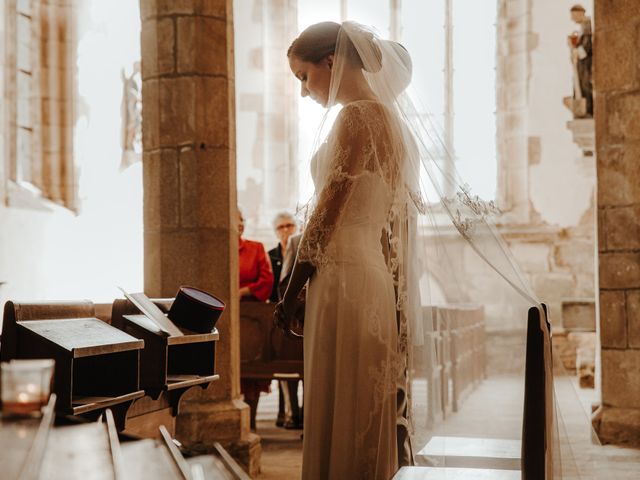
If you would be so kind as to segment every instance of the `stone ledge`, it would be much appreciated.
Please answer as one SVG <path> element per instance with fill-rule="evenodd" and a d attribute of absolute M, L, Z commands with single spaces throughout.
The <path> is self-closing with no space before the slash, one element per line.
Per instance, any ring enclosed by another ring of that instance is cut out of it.
<path fill-rule="evenodd" d="M 595 300 L 590 298 L 562 298 L 562 325 L 565 330 L 574 331 L 580 331 L 595 332 L 596 328 L 596 323 Z"/>
<path fill-rule="evenodd" d="M 214 442 L 220 442 L 225 449 L 241 464 L 251 477 L 257 476 L 260 471 L 260 462 L 262 450 L 259 436 L 249 431 L 249 407 L 242 400 L 228 400 L 204 402 L 200 401 L 187 401 L 182 403 L 180 413 L 176 419 L 176 438 L 189 449 L 200 454 L 210 453 L 215 450 Z"/>
<path fill-rule="evenodd" d="M 611 444 L 639 448 L 640 446 L 640 409 L 619 408 L 603 406 L 600 406 L 593 415 L 592 420 L 592 424 L 600 440 L 604 444 Z"/>
<path fill-rule="evenodd" d="M 586 119 L 575 119 L 567 122 L 567 127 L 572 133 L 574 142 L 583 152 L 584 156 L 591 156 L 595 150 L 595 122 L 593 118 Z"/>

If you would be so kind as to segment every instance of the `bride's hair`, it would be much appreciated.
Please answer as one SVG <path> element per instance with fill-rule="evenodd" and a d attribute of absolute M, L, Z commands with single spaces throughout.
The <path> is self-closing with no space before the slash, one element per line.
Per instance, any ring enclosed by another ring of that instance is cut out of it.
<path fill-rule="evenodd" d="M 295 56 L 303 61 L 310 62 L 316 64 L 320 62 L 328 56 L 335 54 L 336 47 L 339 33 L 342 28 L 340 24 L 333 22 L 322 22 L 310 26 L 301 33 L 292 43 L 287 52 L 287 57 Z M 377 53 L 378 63 L 371 68 L 365 68 L 363 61 L 350 39 L 345 35 L 347 41 L 346 46 L 346 59 L 349 65 L 356 68 L 360 68 L 370 72 L 375 72 L 381 69 L 381 52 L 375 44 L 373 33 L 369 33 L 370 41 L 374 49 Z"/>

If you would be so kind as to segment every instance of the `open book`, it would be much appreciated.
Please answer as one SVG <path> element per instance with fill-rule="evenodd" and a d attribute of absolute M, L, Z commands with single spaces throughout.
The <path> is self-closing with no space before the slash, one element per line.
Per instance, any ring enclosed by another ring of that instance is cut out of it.
<path fill-rule="evenodd" d="M 159 329 L 171 336 L 183 336 L 183 334 L 177 326 L 164 314 L 160 308 L 153 303 L 143 292 L 135 293 L 131 294 L 126 292 L 122 287 L 119 287 L 127 299 L 133 303 L 144 315 L 155 323 Z"/>

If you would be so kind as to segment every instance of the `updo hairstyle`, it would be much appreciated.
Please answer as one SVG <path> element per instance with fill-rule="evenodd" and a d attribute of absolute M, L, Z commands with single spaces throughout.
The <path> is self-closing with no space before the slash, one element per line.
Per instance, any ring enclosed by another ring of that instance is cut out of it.
<path fill-rule="evenodd" d="M 303 61 L 317 64 L 330 55 L 334 55 L 335 53 L 338 36 L 341 28 L 340 24 L 333 22 L 322 22 L 310 26 L 301 33 L 292 43 L 287 52 L 287 58 L 294 56 Z M 355 68 L 360 68 L 370 72 L 375 72 L 381 69 L 381 53 L 374 40 L 373 34 L 367 32 L 366 34 L 369 38 L 372 46 L 376 55 L 376 65 L 365 67 L 361 58 L 352 42 L 346 34 L 344 38 L 346 42 L 346 60 L 347 64 Z"/>

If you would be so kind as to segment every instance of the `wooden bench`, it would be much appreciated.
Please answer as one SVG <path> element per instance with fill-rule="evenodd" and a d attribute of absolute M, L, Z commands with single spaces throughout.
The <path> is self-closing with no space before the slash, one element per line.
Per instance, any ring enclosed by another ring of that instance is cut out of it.
<path fill-rule="evenodd" d="M 393 480 L 521 480 L 521 472 L 518 470 L 498 470 L 486 469 L 464 468 L 444 468 L 422 467 L 402 467 L 393 478 Z"/>
<path fill-rule="evenodd" d="M 484 312 L 481 306 L 452 305 L 440 307 L 432 306 L 423 306 L 423 329 L 424 341 L 417 354 L 417 359 L 414 365 L 416 376 L 425 378 L 426 386 L 427 426 L 433 426 L 435 422 L 448 416 L 452 412 L 458 411 L 463 401 L 486 376 L 486 344 Z"/>
<path fill-rule="evenodd" d="M 521 443 L 519 440 L 483 438 L 433 436 L 423 449 L 418 452 L 416 460 L 421 464 L 434 467 L 442 466 L 447 467 L 492 469 L 520 470 Z"/>
<path fill-rule="evenodd" d="M 457 412 L 464 400 L 485 376 L 485 353 L 484 314 L 482 306 L 455 305 L 454 306 L 438 307 L 438 326 L 442 340 L 443 401 L 445 400 L 445 414 L 450 411 Z"/>
<path fill-rule="evenodd" d="M 414 377 L 424 377 L 426 382 L 426 415 L 427 427 L 431 428 L 437 420 L 441 419 L 443 414 L 443 394 L 442 365 L 440 360 L 441 354 L 441 336 L 438 328 L 437 315 L 437 307 L 433 306 L 423 306 L 422 310 L 423 322 L 423 345 L 416 347 L 413 364 L 414 372 Z"/>
<path fill-rule="evenodd" d="M 0 446 L 0 462 L 3 480 L 34 480 L 38 478 L 46 478 L 52 480 L 83 480 L 87 478 L 154 478 L 170 480 L 249 480 L 248 476 L 219 444 L 214 444 L 214 454 L 185 458 L 182 454 L 164 426 L 159 427 L 159 438 L 155 440 L 147 439 L 121 442 L 111 411 L 106 409 L 103 422 L 84 423 L 52 428 L 55 397 L 53 394 L 42 418 L 12 419 L 0 418 Z"/>
<path fill-rule="evenodd" d="M 302 379 L 304 374 L 303 357 L 303 343 L 301 339 L 287 337 L 282 330 L 274 326 L 273 322 L 275 305 L 261 302 L 244 301 L 240 303 L 241 379 L 273 379 L 278 374 L 296 374 Z"/>

